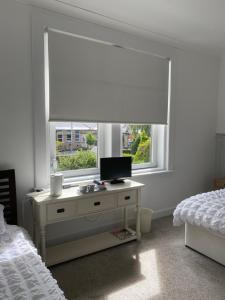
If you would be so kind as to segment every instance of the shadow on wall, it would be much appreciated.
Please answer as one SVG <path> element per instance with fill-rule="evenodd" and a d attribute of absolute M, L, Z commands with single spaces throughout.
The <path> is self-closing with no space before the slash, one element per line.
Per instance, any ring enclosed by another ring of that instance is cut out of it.
<path fill-rule="evenodd" d="M 225 134 L 217 134 L 216 137 L 216 169 L 215 176 L 218 178 L 225 178 Z"/>

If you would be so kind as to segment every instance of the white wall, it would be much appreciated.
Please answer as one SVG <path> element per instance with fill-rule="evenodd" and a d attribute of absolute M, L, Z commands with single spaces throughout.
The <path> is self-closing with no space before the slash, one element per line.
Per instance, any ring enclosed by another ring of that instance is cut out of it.
<path fill-rule="evenodd" d="M 29 12 L 28 8 L 13 1 L 9 0 L 0 1 L 0 95 L 0 169 L 15 168 L 16 172 L 17 190 L 18 198 L 21 203 L 25 193 L 32 187 L 34 178 L 33 163 L 32 103 L 31 98 L 31 73 L 30 66 L 31 62 L 30 31 L 31 33 Z M 19 206 L 19 213 L 21 216 L 21 206 Z"/>
<path fill-rule="evenodd" d="M 225 134 L 225 52 L 224 54 L 221 58 L 220 72 L 219 81 L 218 98 L 217 117 L 217 133 Z"/>
<path fill-rule="evenodd" d="M 214 173 L 217 92 L 219 60 L 205 54 L 187 50 L 176 49 L 176 67 L 174 71 L 175 87 L 174 95 L 175 105 L 172 117 L 175 124 L 174 137 L 174 171 L 169 173 L 135 177 L 135 179 L 146 184 L 143 193 L 143 206 L 153 208 L 160 215 L 167 213 L 180 201 L 190 195 L 210 189 Z M 30 63 L 31 59 L 30 18 L 28 9 L 21 4 L 16 4 L 11 0 L 2 0 L 0 4 L 0 31 L 1 37 L 0 74 L 1 78 L 0 99 L 1 103 L 0 116 L 0 135 L 1 139 L 0 154 L 0 168 L 12 167 L 16 168 L 19 201 L 23 199 L 23 195 L 33 186 L 34 173 L 32 123 L 31 76 Z M 85 220 L 78 223 L 73 221 L 49 227 L 49 239 L 59 238 L 65 234 L 71 234 L 76 231 L 92 229 L 102 222 L 113 222 L 114 218 L 106 217 L 95 221 Z"/>
<path fill-rule="evenodd" d="M 216 177 L 220 178 L 224 178 L 225 176 L 225 53 L 224 53 L 221 58 L 220 70 L 219 79 L 218 100 L 217 113 L 217 131 L 216 156 Z"/>
<path fill-rule="evenodd" d="M 176 88 L 175 96 L 176 100 L 174 117 L 175 121 L 174 172 L 163 175 L 154 175 L 142 180 L 147 184 L 143 204 L 147 206 L 152 206 L 156 210 L 160 210 L 169 207 L 174 207 L 180 201 L 186 197 L 202 191 L 206 191 L 211 188 L 214 174 L 215 150 L 215 135 L 216 113 L 218 70 L 218 63 L 206 56 L 192 52 L 177 50 Z"/>

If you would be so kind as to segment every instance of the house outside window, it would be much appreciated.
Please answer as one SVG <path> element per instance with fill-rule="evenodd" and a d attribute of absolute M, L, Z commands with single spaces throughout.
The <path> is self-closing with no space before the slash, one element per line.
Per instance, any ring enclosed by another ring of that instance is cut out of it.
<path fill-rule="evenodd" d="M 98 148 L 97 144 L 98 140 L 98 127 L 96 123 L 84 123 L 62 122 L 57 122 L 50 126 L 54 127 L 53 133 L 51 137 L 51 149 L 53 149 L 51 155 L 51 161 L 56 159 L 57 165 L 57 171 L 69 171 L 73 170 L 75 171 L 95 169 L 97 168 L 98 154 Z"/>

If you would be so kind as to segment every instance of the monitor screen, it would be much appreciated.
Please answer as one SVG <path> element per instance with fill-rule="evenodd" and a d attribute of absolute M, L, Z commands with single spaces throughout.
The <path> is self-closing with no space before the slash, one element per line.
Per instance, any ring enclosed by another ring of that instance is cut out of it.
<path fill-rule="evenodd" d="M 100 161 L 100 179 L 103 180 L 110 180 L 115 182 L 116 184 L 116 180 L 127 177 L 131 177 L 131 161 L 132 163 L 131 157 L 112 157 L 108 158 L 101 158 Z"/>

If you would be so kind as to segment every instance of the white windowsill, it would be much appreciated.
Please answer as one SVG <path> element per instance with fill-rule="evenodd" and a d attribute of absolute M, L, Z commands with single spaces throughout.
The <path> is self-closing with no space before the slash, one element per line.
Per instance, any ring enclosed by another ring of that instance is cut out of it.
<path fill-rule="evenodd" d="M 132 177 L 142 176 L 153 175 L 165 174 L 174 172 L 174 170 L 165 169 L 159 168 L 147 168 L 149 169 L 144 169 L 134 170 L 132 173 Z"/>
<path fill-rule="evenodd" d="M 150 168 L 146 169 L 132 170 L 132 178 L 135 177 L 142 176 L 157 175 L 171 173 L 175 171 L 173 170 L 164 169 L 158 168 Z M 99 180 L 100 178 L 100 174 L 92 174 L 94 175 L 77 176 L 66 178 L 64 180 L 64 184 L 68 184 L 68 185 L 73 183 L 78 184 L 84 182 L 96 180 Z"/>

